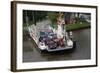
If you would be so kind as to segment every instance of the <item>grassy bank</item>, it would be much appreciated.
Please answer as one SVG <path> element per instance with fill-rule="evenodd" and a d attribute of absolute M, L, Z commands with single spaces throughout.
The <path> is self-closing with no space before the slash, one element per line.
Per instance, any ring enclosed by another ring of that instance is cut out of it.
<path fill-rule="evenodd" d="M 84 28 L 90 27 L 90 23 L 85 22 L 81 22 L 81 24 L 79 21 L 78 23 L 72 24 L 66 24 L 65 27 L 67 31 L 72 30 L 76 30 Z"/>

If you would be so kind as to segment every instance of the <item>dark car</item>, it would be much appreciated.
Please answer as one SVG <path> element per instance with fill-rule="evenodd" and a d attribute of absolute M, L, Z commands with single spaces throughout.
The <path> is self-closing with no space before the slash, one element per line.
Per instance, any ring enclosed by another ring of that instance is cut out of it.
<path fill-rule="evenodd" d="M 39 42 L 43 42 L 49 47 L 47 48 L 53 49 L 57 47 L 57 44 L 54 39 L 56 38 L 55 34 L 51 32 L 45 32 L 47 31 L 43 32 L 41 30 L 40 35 Z"/>
<path fill-rule="evenodd" d="M 54 39 L 49 39 L 45 41 L 45 44 L 48 45 L 48 48 L 53 49 L 55 49 L 57 47 L 57 43 L 52 40 Z"/>
<path fill-rule="evenodd" d="M 39 43 L 40 42 L 42 42 L 46 40 L 47 36 L 48 35 L 44 32 L 40 31 Z"/>

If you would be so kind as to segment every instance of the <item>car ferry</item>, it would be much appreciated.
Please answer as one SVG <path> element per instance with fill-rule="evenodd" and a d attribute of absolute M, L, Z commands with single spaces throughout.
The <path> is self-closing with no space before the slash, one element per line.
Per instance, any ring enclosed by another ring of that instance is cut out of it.
<path fill-rule="evenodd" d="M 71 49 L 70 50 L 75 48 L 76 45 L 75 42 L 74 40 L 73 42 L 72 35 L 73 37 L 72 32 L 69 32 L 69 35 L 68 32 L 64 31 L 63 32 L 63 38 L 59 39 L 57 36 L 57 32 L 56 34 L 53 30 L 49 29 L 36 30 L 37 27 L 33 25 L 30 27 L 29 28 L 29 32 L 31 37 L 36 44 L 40 51 L 43 52 L 44 51 L 51 52 L 58 51 L 67 50 Z"/>

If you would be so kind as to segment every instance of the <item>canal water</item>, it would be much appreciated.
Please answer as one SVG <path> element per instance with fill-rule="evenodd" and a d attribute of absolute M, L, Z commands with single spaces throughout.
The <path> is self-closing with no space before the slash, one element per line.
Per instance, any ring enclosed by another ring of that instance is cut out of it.
<path fill-rule="evenodd" d="M 75 51 L 69 52 L 67 50 L 59 52 L 49 53 L 43 53 L 41 54 L 39 50 L 36 48 L 35 47 L 31 38 L 30 38 L 27 40 L 23 41 L 23 62 L 35 62 L 50 61 L 54 61 L 69 60 L 77 60 L 90 59 L 91 57 L 91 32 L 90 28 L 86 28 L 88 29 L 76 30 L 78 31 L 73 31 L 74 40 L 76 41 L 76 48 L 73 50 Z"/>

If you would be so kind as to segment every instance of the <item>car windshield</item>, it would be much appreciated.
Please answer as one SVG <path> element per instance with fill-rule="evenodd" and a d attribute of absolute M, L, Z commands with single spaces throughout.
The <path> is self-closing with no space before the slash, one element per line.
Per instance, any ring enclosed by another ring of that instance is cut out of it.
<path fill-rule="evenodd" d="M 41 31 L 40 32 L 40 36 L 42 37 L 46 36 L 46 33 Z"/>
<path fill-rule="evenodd" d="M 45 32 L 40 32 L 40 35 L 45 35 Z"/>

